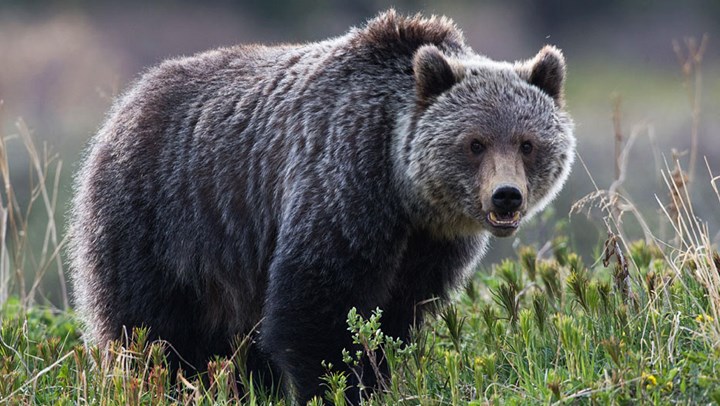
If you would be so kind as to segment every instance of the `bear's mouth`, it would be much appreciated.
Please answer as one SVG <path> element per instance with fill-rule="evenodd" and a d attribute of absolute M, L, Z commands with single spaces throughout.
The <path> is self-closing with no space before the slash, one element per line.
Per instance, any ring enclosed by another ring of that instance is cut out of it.
<path fill-rule="evenodd" d="M 510 229 L 516 229 L 519 225 L 521 218 L 521 214 L 518 210 L 514 212 L 501 213 L 495 212 L 489 212 L 487 215 L 487 220 L 490 225 L 497 228 Z"/>

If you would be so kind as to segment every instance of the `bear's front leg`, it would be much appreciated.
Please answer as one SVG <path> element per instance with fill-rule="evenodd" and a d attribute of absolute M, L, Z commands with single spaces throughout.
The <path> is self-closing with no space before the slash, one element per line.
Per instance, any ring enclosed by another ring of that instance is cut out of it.
<path fill-rule="evenodd" d="M 291 384 L 296 399 L 302 406 L 314 396 L 322 396 L 325 390 L 320 377 L 327 372 L 321 361 L 331 363 L 334 370 L 348 370 L 342 359 L 343 348 L 351 350 L 353 346 L 346 322 L 348 312 L 351 307 L 356 307 L 363 314 L 367 314 L 376 292 L 370 292 L 351 273 L 352 264 L 346 263 L 336 268 L 332 266 L 339 264 L 316 263 L 311 266 L 293 261 L 276 261 L 271 268 L 260 336 L 261 345 L 283 374 L 283 380 Z M 357 389 L 346 393 L 352 403 L 359 403 L 359 395 Z"/>

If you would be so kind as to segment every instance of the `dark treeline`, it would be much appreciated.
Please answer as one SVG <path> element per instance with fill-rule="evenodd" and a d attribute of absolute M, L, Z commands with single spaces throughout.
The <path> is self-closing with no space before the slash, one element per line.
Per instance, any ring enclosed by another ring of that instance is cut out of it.
<path fill-rule="evenodd" d="M 720 25 L 720 1 L 706 0 L 685 0 L 681 2 L 674 0 L 521 0 L 509 4 L 525 13 L 527 22 L 542 32 L 552 27 L 555 31 L 570 31 L 589 23 L 611 22 L 639 18 L 649 14 L 667 13 L 671 16 L 684 13 L 701 15 L 715 22 L 716 26 Z M 431 2 L 416 0 L 376 1 L 352 0 L 209 0 L 201 3 L 203 7 L 223 8 L 229 12 L 253 13 L 257 18 L 279 21 L 292 25 L 299 14 L 318 12 L 341 12 L 347 15 L 366 16 L 374 14 L 376 10 L 393 6 L 401 11 L 421 10 L 433 6 Z M 13 9 L 31 13 L 58 10 L 79 9 L 90 12 L 119 7 L 115 2 L 88 0 L 0 0 L 0 11 Z M 153 2 L 153 7 L 181 8 L 198 6 L 198 2 L 191 0 L 162 0 Z M 127 0 L 122 3 L 122 7 L 145 7 L 148 3 L 143 0 Z M 471 0 L 452 0 L 445 3 L 460 7 L 478 3 Z M 499 0 L 487 0 L 480 2 L 484 5 L 501 4 L 508 7 L 509 3 Z"/>

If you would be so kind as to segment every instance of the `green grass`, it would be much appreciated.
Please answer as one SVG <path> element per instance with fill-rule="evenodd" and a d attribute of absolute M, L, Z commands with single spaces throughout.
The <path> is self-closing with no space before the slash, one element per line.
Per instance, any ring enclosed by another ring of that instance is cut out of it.
<path fill-rule="evenodd" d="M 374 396 L 367 404 L 451 404 L 604 403 L 694 404 L 720 401 L 720 354 L 718 325 L 707 284 L 698 275 L 709 268 L 716 272 L 720 259 L 715 252 L 715 263 L 697 263 L 710 255 L 671 263 L 658 248 L 639 242 L 631 244 L 627 253 L 631 282 L 627 294 L 615 278 L 616 264 L 588 266 L 566 246 L 565 238 L 557 237 L 552 251 L 539 260 L 534 247 L 521 247 L 518 260 L 508 260 L 486 272 L 479 272 L 460 296 L 415 334 L 409 346 L 383 336 L 381 312 L 366 320 L 351 312 L 348 322 L 356 341 L 367 355 L 389 359 L 393 375 Z M 104 362 L 98 348 L 83 348 L 72 313 L 52 313 L 37 306 L 24 311 L 16 299 L 5 303 L 0 338 L 0 402 L 14 404 L 93 404 L 180 403 L 209 404 L 239 401 L 248 404 L 290 404 L 275 393 L 266 393 L 252 384 L 252 377 L 237 372 L 242 370 L 241 357 L 230 361 L 219 359 L 211 363 L 208 380 L 187 376 L 171 386 L 160 343 L 147 343 L 144 331 L 136 331 L 129 345 L 114 347 L 113 358 Z M 349 377 L 336 373 L 327 374 L 327 397 L 341 404 Z M 352 364 L 358 355 L 347 352 L 346 361 Z"/>

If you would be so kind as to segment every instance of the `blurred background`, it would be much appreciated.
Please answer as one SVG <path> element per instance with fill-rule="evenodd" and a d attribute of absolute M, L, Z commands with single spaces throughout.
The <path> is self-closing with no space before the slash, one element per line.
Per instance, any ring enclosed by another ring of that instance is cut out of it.
<path fill-rule="evenodd" d="M 576 122 L 579 156 L 568 184 L 551 209 L 527 227 L 514 240 L 494 240 L 484 268 L 511 255 L 518 244 L 542 245 L 559 234 L 569 235 L 569 241 L 591 264 L 598 259 L 606 231 L 600 210 L 570 215 L 570 206 L 596 189 L 607 189 L 615 178 L 616 132 L 622 133 L 622 146 L 634 133 L 622 193 L 627 194 L 659 237 L 669 225 L 660 209 L 671 200 L 661 175 L 665 160 L 672 170 L 674 151 L 686 168 L 693 125 L 699 136 L 699 155 L 691 189 L 696 215 L 707 222 L 717 244 L 720 221 L 720 208 L 704 158 L 716 176 L 720 171 L 720 1 L 629 0 L 443 1 L 400 0 L 396 1 L 320 0 L 311 1 L 249 0 L 182 1 L 178 0 L 108 2 L 85 0 L 0 0 L 0 131 L 6 139 L 7 164 L 19 206 L 24 207 L 38 178 L 29 167 L 31 162 L 21 140 L 25 124 L 42 154 L 63 163 L 53 206 L 58 244 L 62 244 L 69 199 L 72 194 L 72 177 L 87 141 L 99 127 L 113 100 L 147 68 L 169 57 L 188 55 L 214 47 L 253 42 L 272 43 L 315 41 L 345 33 L 349 27 L 361 25 L 380 11 L 393 7 L 404 13 L 442 14 L 454 19 L 475 51 L 499 60 L 529 59 L 547 42 L 562 47 L 568 62 L 567 105 Z M 66 265 L 48 259 L 45 266 L 38 259 L 23 260 L 28 286 L 37 272 L 47 273 L 38 289 L 41 295 L 61 306 L 60 271 L 66 270 Z M 29 250 L 42 251 L 48 240 L 47 215 L 40 208 L 28 216 Z M 697 49 L 707 35 L 700 70 L 683 65 L 693 37 Z M 624 216 L 626 233 L 632 238 L 643 238 L 637 221 L 629 213 Z M 57 166 L 49 166 L 47 178 L 54 179 Z M 2 200 L 6 208 L 7 189 Z"/>

